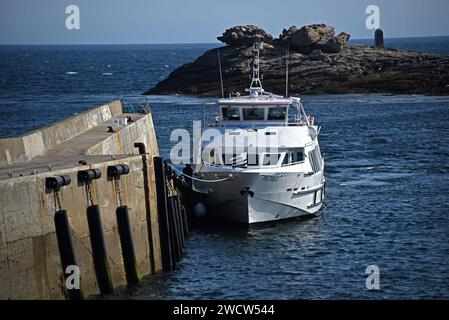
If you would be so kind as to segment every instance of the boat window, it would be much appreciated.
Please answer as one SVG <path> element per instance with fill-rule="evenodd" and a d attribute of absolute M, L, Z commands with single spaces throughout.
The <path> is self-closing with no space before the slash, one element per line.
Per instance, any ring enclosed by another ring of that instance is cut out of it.
<path fill-rule="evenodd" d="M 286 116 L 286 107 L 284 106 L 280 106 L 278 107 L 273 107 L 269 108 L 268 113 L 268 120 L 285 120 Z"/>
<path fill-rule="evenodd" d="M 259 120 L 263 121 L 264 119 L 264 115 L 265 109 L 263 108 L 247 108 L 243 109 L 243 114 L 244 120 Z"/>
<path fill-rule="evenodd" d="M 322 166 L 323 166 L 321 153 L 320 150 L 319 145 L 317 145 L 315 149 L 315 152 L 318 163 L 319 168 L 321 171 Z"/>
<path fill-rule="evenodd" d="M 303 149 L 297 149 L 299 150 L 295 150 L 290 153 L 291 159 L 291 163 L 294 164 L 299 163 L 304 161 L 304 156 Z"/>
<path fill-rule="evenodd" d="M 247 158 L 247 162 L 248 166 L 258 166 L 259 164 L 259 155 L 257 154 L 248 154 Z"/>
<path fill-rule="evenodd" d="M 281 154 L 277 153 L 269 154 L 268 153 L 264 155 L 263 160 L 263 165 L 266 166 L 274 166 L 278 164 Z"/>
<path fill-rule="evenodd" d="M 320 171 L 322 167 L 322 164 L 320 152 L 318 148 L 316 148 L 311 151 L 308 154 L 309 159 L 313 172 L 316 173 Z"/>
<path fill-rule="evenodd" d="M 226 120 L 240 121 L 240 113 L 239 108 L 225 107 L 223 107 L 222 110 L 223 119 Z"/>
<path fill-rule="evenodd" d="M 282 165 L 283 166 L 288 166 L 289 164 L 289 154 L 287 153 L 285 153 L 283 158 Z"/>
<path fill-rule="evenodd" d="M 314 173 L 318 172 L 318 168 L 316 162 L 314 150 L 313 150 L 308 153 L 310 164 L 312 168 L 313 173 Z"/>
<path fill-rule="evenodd" d="M 259 164 L 259 155 L 254 153 L 250 154 L 249 154 L 245 152 L 241 154 L 223 154 L 222 157 L 223 163 L 228 166 L 230 165 L 233 166 L 258 166 Z"/>
<path fill-rule="evenodd" d="M 294 123 L 296 120 L 298 113 L 296 107 L 294 105 L 290 105 L 288 111 L 288 120 L 290 123 Z"/>
<path fill-rule="evenodd" d="M 247 166 L 248 158 L 247 153 L 245 152 L 238 154 L 235 153 L 231 154 L 224 154 L 222 155 L 223 163 L 226 165 L 239 166 Z"/>

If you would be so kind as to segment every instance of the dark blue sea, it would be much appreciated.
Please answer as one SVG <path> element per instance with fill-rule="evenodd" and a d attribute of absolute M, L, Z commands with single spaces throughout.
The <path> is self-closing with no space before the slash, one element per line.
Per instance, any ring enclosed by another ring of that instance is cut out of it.
<path fill-rule="evenodd" d="M 286 222 L 247 229 L 219 228 L 199 228 L 189 236 L 185 257 L 177 271 L 148 278 L 132 291 L 124 291 L 114 297 L 133 299 L 324 299 L 390 299 L 449 298 L 449 97 L 370 95 L 321 96 L 303 96 L 303 103 L 307 112 L 314 115 L 322 128 L 320 138 L 321 148 L 325 161 L 327 182 L 325 206 L 320 216 L 312 219 Z M 59 120 L 97 104 L 126 96 L 131 100 L 166 76 L 175 68 L 193 59 L 218 44 L 177 45 L 69 46 L 0 46 L 0 137 L 6 137 L 21 134 Z M 192 121 L 203 119 L 203 104 L 211 99 L 176 96 L 150 96 L 149 101 L 152 108 L 161 153 L 167 157 L 172 144 L 169 140 L 170 130 L 181 127 L 191 128 Z M 449 37 L 386 40 L 387 46 L 408 50 L 430 51 L 449 55 Z M 366 267 L 377 264 L 380 271 L 380 290 L 366 290 Z M 371 43 L 362 40 L 353 42 Z"/>

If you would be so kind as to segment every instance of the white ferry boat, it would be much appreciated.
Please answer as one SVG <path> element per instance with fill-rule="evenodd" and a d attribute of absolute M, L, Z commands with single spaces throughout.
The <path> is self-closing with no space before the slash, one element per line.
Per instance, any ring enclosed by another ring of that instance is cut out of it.
<path fill-rule="evenodd" d="M 316 214 L 322 206 L 324 197 L 325 179 L 323 174 L 324 162 L 319 148 L 318 137 L 320 129 L 314 122 L 314 118 L 306 115 L 299 98 L 278 96 L 264 91 L 259 75 L 259 44 L 255 44 L 252 81 L 247 95 L 243 96 L 238 95 L 218 100 L 219 116 L 201 131 L 203 135 L 210 135 L 210 130 L 215 130 L 214 139 L 207 139 L 203 136 L 202 140 L 209 140 L 198 145 L 198 153 L 201 157 L 194 169 L 193 190 L 202 193 L 207 210 L 207 215 L 216 218 L 246 224 L 271 221 Z"/>

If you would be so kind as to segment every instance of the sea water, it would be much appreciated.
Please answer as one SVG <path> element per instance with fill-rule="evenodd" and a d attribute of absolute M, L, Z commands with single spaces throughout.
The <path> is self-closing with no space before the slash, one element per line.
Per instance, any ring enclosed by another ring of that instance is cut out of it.
<path fill-rule="evenodd" d="M 313 115 L 322 128 L 320 138 L 327 180 L 325 205 L 320 216 L 313 219 L 284 222 L 246 229 L 208 227 L 194 230 L 188 239 L 185 257 L 176 271 L 146 278 L 133 291 L 121 290 L 115 297 L 131 299 L 269 299 L 328 298 L 335 299 L 358 298 L 449 298 L 449 97 L 406 96 L 354 94 L 337 96 L 302 96 L 306 112 Z M 219 44 L 184 45 L 68 46 L 0 46 L 0 137 L 18 135 L 54 122 L 98 104 L 126 96 L 135 96 L 153 86 L 177 67 Z M 174 142 L 170 142 L 170 132 L 176 128 L 192 128 L 192 121 L 203 119 L 203 105 L 211 99 L 176 96 L 149 96 L 161 154 L 167 157 Z M 396 39 L 385 40 L 388 46 L 449 54 L 449 37 L 436 38 Z M 369 265 L 377 265 L 380 271 L 380 290 L 366 290 L 366 270 Z"/>

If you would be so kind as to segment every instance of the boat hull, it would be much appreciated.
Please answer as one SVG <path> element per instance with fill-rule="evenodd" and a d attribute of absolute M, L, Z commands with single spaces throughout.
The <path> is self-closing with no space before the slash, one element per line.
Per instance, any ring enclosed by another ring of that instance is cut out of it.
<path fill-rule="evenodd" d="M 322 207 L 324 196 L 324 180 L 322 174 L 318 174 L 311 176 L 295 173 L 269 174 L 233 173 L 233 179 L 215 184 L 196 182 L 194 186 L 197 192 L 203 193 L 203 200 L 207 209 L 207 215 L 212 218 L 245 224 L 249 224 L 274 221 L 316 214 Z"/>

